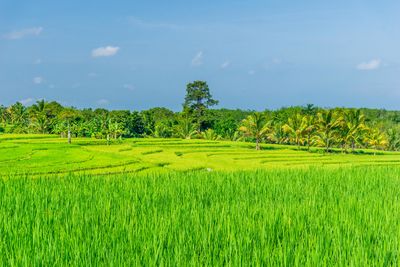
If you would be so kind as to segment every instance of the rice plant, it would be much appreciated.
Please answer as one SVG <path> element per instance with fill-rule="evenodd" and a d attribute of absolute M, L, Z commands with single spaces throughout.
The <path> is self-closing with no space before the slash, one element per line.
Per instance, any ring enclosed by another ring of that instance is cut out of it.
<path fill-rule="evenodd" d="M 330 266 L 337 265 L 380 266 L 397 265 L 399 261 L 400 219 L 399 189 L 400 183 L 400 167 L 363 167 L 338 169 L 312 168 L 304 170 L 282 169 L 276 170 L 221 172 L 161 172 L 107 176 L 72 175 L 56 178 L 7 177 L 0 180 L 0 262 L 6 265 L 30 266 L 37 265 L 85 266 L 90 265 L 165 265 L 176 266 L 199 265 L 241 265 Z"/>

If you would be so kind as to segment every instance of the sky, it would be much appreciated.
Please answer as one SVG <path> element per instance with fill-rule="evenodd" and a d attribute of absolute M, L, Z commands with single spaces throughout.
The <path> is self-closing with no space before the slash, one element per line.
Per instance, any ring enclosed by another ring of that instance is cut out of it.
<path fill-rule="evenodd" d="M 0 104 L 8 105 L 19 101 L 27 106 L 39 99 L 55 100 L 67 106 L 118 109 L 141 110 L 157 106 L 167 107 L 176 111 L 181 110 L 187 83 L 196 80 L 207 81 L 213 95 L 220 103 L 218 107 L 263 110 L 311 103 L 324 107 L 362 107 L 400 109 L 400 1 L 351 0 L 319 1 L 216 0 L 212 1 L 172 0 L 99 1 L 0 0 Z"/>

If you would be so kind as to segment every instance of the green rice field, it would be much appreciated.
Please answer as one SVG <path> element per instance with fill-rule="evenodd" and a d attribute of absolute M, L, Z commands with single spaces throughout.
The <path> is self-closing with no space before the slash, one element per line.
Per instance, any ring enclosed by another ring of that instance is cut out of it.
<path fill-rule="evenodd" d="M 348 166 L 352 167 L 369 166 L 387 166 L 400 165 L 400 153 L 388 152 L 380 152 L 376 155 L 371 151 L 362 151 L 358 154 L 331 153 L 327 154 L 315 149 L 310 152 L 303 150 L 298 150 L 293 146 L 265 145 L 262 151 L 256 151 L 253 144 L 249 143 L 218 141 L 169 139 L 131 139 L 115 142 L 108 146 L 105 140 L 89 139 L 74 139 L 73 144 L 68 145 L 65 139 L 61 139 L 57 136 L 23 135 L 2 135 L 0 139 L 0 176 L 10 175 L 17 176 L 25 175 L 34 176 L 41 176 L 71 174 L 121 174 L 145 172 L 190 171 L 224 171 L 293 168 L 304 168 L 320 166 L 341 167 Z"/>
<path fill-rule="evenodd" d="M 356 154 L 326 153 L 315 149 L 310 152 L 287 146 L 265 145 L 261 151 L 254 151 L 254 144 L 217 141 L 167 139 L 128 139 L 107 145 L 105 141 L 93 139 L 74 139 L 71 146 L 57 136 L 25 135 L 0 135 L 0 264 L 8 266 L 277 266 L 397 266 L 400 262 L 400 154 L 390 152 L 360 151 Z"/>

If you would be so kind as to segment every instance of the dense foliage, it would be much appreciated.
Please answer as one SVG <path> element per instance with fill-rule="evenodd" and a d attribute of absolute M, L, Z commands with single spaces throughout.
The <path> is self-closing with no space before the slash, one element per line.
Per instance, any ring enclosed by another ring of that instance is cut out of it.
<path fill-rule="evenodd" d="M 187 92 L 182 112 L 174 112 L 166 108 L 158 107 L 142 111 L 93 109 L 79 109 L 71 107 L 64 107 L 55 101 L 49 102 L 41 100 L 31 106 L 27 107 L 18 102 L 8 107 L 0 106 L 0 132 L 11 133 L 51 133 L 66 137 L 69 133 L 76 137 L 112 138 L 127 137 L 152 137 L 165 138 L 176 137 L 188 139 L 195 138 L 233 140 L 255 141 L 257 150 L 261 142 L 311 147 L 316 146 L 324 147 L 328 151 L 333 147 L 341 148 L 345 151 L 349 151 L 359 148 L 368 148 L 394 150 L 400 150 L 400 111 L 389 111 L 381 109 L 356 109 L 344 108 L 324 109 L 310 105 L 282 108 L 278 110 L 266 110 L 262 112 L 255 112 L 247 110 L 208 109 L 219 102 L 213 99 L 207 84 L 201 81 L 196 81 L 187 85 Z"/>

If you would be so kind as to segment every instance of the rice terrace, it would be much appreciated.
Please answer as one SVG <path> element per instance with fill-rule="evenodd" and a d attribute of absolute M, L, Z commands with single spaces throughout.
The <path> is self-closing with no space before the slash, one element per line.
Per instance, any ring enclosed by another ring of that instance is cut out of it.
<path fill-rule="evenodd" d="M 369 265 L 378 263 L 392 265 L 398 262 L 400 209 L 398 188 L 400 184 L 399 154 L 395 152 L 381 152 L 377 155 L 367 151 L 362 154 L 325 153 L 321 150 L 305 151 L 293 146 L 264 144 L 261 151 L 254 150 L 254 145 L 244 142 L 146 138 L 121 140 L 108 144 L 106 140 L 79 138 L 69 145 L 66 140 L 54 135 L 7 135 L 0 136 L 1 196 L 0 217 L 2 221 L 0 240 L 1 262 L 11 264 L 50 263 L 81 265 L 101 263 L 139 265 L 184 265 L 188 264 L 223 265 L 228 264 L 239 265 L 249 262 L 268 265 L 281 264 L 283 259 L 287 265 L 317 265 L 323 261 L 328 265 L 362 264 Z"/>
<path fill-rule="evenodd" d="M 393 1 L 207 1 L 14 1 L 0 0 L 0 266 L 400 266 L 400 98 L 399 90 L 400 4 Z"/>
<path fill-rule="evenodd" d="M 290 168 L 306 168 L 312 166 L 350 167 L 371 166 L 395 166 L 400 164 L 400 153 L 392 152 L 384 152 L 374 156 L 372 151 L 360 155 L 336 153 L 324 154 L 322 150 L 314 149 L 313 153 L 303 150 L 297 150 L 297 147 L 281 145 L 263 145 L 263 150 L 259 151 L 254 150 L 254 145 L 242 142 L 214 141 L 194 139 L 190 140 L 178 139 L 129 139 L 118 141 L 111 145 L 107 145 L 106 140 L 80 138 L 75 140 L 72 145 L 68 145 L 65 140 L 53 135 L 2 135 L 0 139 L 0 168 L 2 176 L 13 175 L 45 176 L 57 174 L 110 174 L 169 171 L 227 171 Z"/>

